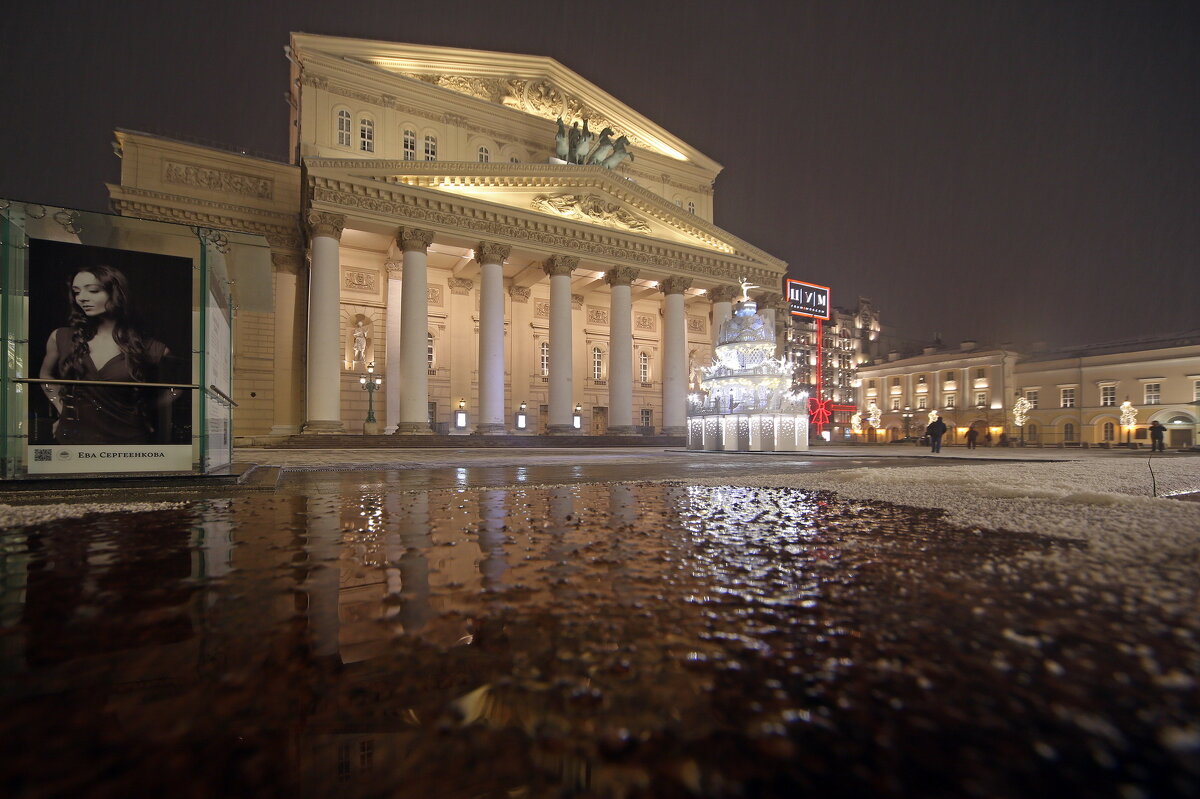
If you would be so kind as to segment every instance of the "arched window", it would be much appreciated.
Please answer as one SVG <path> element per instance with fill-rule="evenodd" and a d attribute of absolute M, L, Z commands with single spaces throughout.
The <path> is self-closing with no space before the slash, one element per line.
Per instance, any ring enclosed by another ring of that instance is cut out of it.
<path fill-rule="evenodd" d="M 415 160 L 416 152 L 416 132 L 410 129 L 403 130 L 403 160 L 410 161 Z"/>
<path fill-rule="evenodd" d="M 1073 423 L 1065 423 L 1063 429 L 1063 440 L 1069 442 L 1075 441 L 1075 427 Z"/>
<path fill-rule="evenodd" d="M 694 201 L 688 201 L 687 205 L 689 213 L 694 215 L 696 212 L 696 207 Z"/>
<path fill-rule="evenodd" d="M 424 160 L 431 161 L 437 161 L 437 137 L 428 133 L 424 138 Z"/>
<path fill-rule="evenodd" d="M 427 368 L 431 370 L 434 369 L 435 357 L 435 353 L 434 338 L 432 333 L 427 333 Z"/>
<path fill-rule="evenodd" d="M 594 380 L 601 380 L 605 377 L 603 371 L 604 365 L 603 352 L 600 347 L 593 347 L 592 352 L 592 371 Z"/>
<path fill-rule="evenodd" d="M 648 353 L 643 351 L 639 353 L 639 372 L 640 382 L 645 383 L 650 382 L 650 366 Z"/>
<path fill-rule="evenodd" d="M 510 163 L 520 163 L 519 159 L 515 156 L 514 156 L 510 158 Z"/>
<path fill-rule="evenodd" d="M 360 118 L 359 141 L 359 147 L 362 152 L 374 152 L 374 124 L 372 120 L 366 117 Z"/>
<path fill-rule="evenodd" d="M 490 162 L 490 151 L 488 147 L 484 146 L 479 146 L 477 153 L 479 163 L 486 163 Z"/>
<path fill-rule="evenodd" d="M 1115 438 L 1115 425 L 1111 422 L 1106 422 L 1103 426 L 1103 441 L 1113 441 Z"/>
<path fill-rule="evenodd" d="M 337 144 L 340 146 L 351 147 L 352 125 L 351 116 L 348 110 L 339 110 L 337 116 Z"/>
<path fill-rule="evenodd" d="M 541 341 L 539 348 L 539 355 L 541 375 L 545 377 L 549 375 L 550 346 L 548 341 Z"/>

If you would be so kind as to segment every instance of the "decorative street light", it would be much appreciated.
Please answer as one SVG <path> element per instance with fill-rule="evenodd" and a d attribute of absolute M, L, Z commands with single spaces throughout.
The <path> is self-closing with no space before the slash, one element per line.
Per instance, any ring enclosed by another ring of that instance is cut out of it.
<path fill-rule="evenodd" d="M 578 402 L 574 409 L 573 418 L 573 425 L 574 429 L 579 430 L 581 429 L 582 413 L 582 406 Z"/>
<path fill-rule="evenodd" d="M 527 406 L 526 402 L 522 401 L 516 414 L 515 423 L 516 428 L 522 431 L 526 430 L 528 425 Z"/>
<path fill-rule="evenodd" d="M 465 429 L 468 424 L 468 415 L 466 408 L 465 398 L 460 398 L 457 409 L 454 413 L 454 427 L 460 430 Z"/>
<path fill-rule="evenodd" d="M 373 404 L 374 392 L 380 388 L 382 383 L 382 376 L 374 374 L 374 361 L 367 365 L 367 375 L 360 375 L 359 381 L 362 389 L 368 392 L 368 412 L 364 424 L 364 435 L 378 435 L 378 425 L 374 415 Z"/>
<path fill-rule="evenodd" d="M 904 436 L 906 440 L 910 434 L 910 427 L 913 416 L 910 406 L 906 405 L 905 404 L 902 416 L 904 423 Z"/>

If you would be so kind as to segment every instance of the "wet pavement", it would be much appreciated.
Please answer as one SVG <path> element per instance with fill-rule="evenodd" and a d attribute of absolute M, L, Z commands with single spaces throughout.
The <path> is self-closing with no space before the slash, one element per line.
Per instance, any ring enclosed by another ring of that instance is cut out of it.
<path fill-rule="evenodd" d="M 722 466 L 619 464 L 283 472 L 275 490 L 177 498 L 179 506 L 140 513 L 112 513 L 0 529 L 0 794 L 17 797 L 239 796 L 456 797 L 1092 796 L 1117 797 L 1200 796 L 1200 629 L 1114 585 L 1046 579 L 1033 555 L 1080 546 L 1079 541 L 950 526 L 940 513 L 793 489 L 688 485 L 687 476 L 720 477 Z"/>

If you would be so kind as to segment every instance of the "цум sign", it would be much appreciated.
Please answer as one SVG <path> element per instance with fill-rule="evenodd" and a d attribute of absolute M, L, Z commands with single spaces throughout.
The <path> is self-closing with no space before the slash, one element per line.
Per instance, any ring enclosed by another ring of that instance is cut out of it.
<path fill-rule="evenodd" d="M 793 279 L 786 279 L 786 289 L 790 315 L 826 320 L 830 320 L 830 288 Z"/>

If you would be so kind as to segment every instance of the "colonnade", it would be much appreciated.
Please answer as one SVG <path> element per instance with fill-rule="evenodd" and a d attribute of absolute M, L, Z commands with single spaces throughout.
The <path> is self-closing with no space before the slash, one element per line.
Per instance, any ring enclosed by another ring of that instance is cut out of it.
<path fill-rule="evenodd" d="M 428 249 L 435 237 L 434 231 L 402 226 L 395 237 L 403 260 L 386 262 L 388 277 L 386 323 L 388 356 L 385 369 L 385 404 L 390 433 L 405 434 L 429 433 L 427 348 L 428 324 Z M 307 404 L 303 432 L 343 432 L 340 416 L 340 237 L 346 221 L 341 215 L 312 211 L 308 215 L 311 243 L 308 319 Z M 477 434 L 506 434 L 503 264 L 512 247 L 486 240 L 478 244 L 474 253 L 481 270 L 479 317 Z M 550 283 L 549 323 L 548 434 L 574 434 L 573 418 L 572 307 L 571 280 L 580 258 L 556 253 L 541 263 Z M 609 320 L 608 431 L 613 435 L 634 434 L 633 407 L 633 323 L 631 287 L 640 270 L 626 266 L 610 267 L 604 278 L 611 288 Z M 688 368 L 684 293 L 691 285 L 691 278 L 673 276 L 658 283 L 663 299 L 662 370 L 663 411 L 662 432 L 669 435 L 685 435 Z M 726 319 L 730 301 L 724 300 Z"/>

